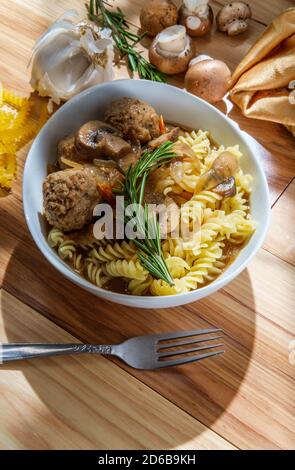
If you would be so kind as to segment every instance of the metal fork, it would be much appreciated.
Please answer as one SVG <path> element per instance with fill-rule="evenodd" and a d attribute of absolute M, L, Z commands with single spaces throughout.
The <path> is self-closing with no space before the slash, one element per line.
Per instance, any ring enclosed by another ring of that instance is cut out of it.
<path fill-rule="evenodd" d="M 42 357 L 86 353 L 94 353 L 106 355 L 113 355 L 118 357 L 130 366 L 137 369 L 155 369 L 185 364 L 202 360 L 214 356 L 222 354 L 225 350 L 217 349 L 224 345 L 213 341 L 220 339 L 221 335 L 210 335 L 222 331 L 219 329 L 202 329 L 204 330 L 180 331 L 176 332 L 134 337 L 116 345 L 76 344 L 36 344 L 24 343 L 0 344 L 0 362 L 4 363 L 9 361 Z M 206 351 L 213 349 L 215 351 L 208 352 Z M 187 345 L 196 346 L 188 348 Z M 181 340 L 188 337 L 189 339 Z"/>

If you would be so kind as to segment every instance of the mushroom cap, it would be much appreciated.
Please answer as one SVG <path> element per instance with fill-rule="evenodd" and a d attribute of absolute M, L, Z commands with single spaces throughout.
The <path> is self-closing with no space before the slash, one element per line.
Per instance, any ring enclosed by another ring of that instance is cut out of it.
<path fill-rule="evenodd" d="M 203 60 L 190 67 L 185 76 L 185 88 L 191 93 L 202 98 L 211 103 L 215 103 L 221 100 L 228 90 L 230 86 L 231 72 L 225 63 L 219 60 L 210 59 L 208 60 Z"/>
<path fill-rule="evenodd" d="M 145 31 L 148 36 L 153 37 L 160 33 L 164 29 L 177 23 L 178 12 L 177 8 L 171 0 L 150 0 L 145 3 L 141 10 L 140 15 L 140 21 L 142 30 Z"/>
<path fill-rule="evenodd" d="M 240 34 L 248 29 L 248 24 L 246 20 L 236 20 L 232 22 L 229 24 L 227 31 L 228 36 L 234 36 Z"/>
<path fill-rule="evenodd" d="M 194 47 L 191 38 L 187 35 L 184 27 L 180 25 L 175 25 L 164 30 L 155 37 L 149 49 L 149 61 L 162 72 L 166 74 L 171 75 L 185 72 L 187 69 L 190 61 L 194 55 Z M 165 43 L 165 50 L 160 48 L 159 45 Z M 165 35 L 165 42 L 164 39 L 164 33 Z M 179 33 L 179 39 L 177 38 Z"/>
<path fill-rule="evenodd" d="M 217 25 L 219 30 L 223 32 L 228 32 L 229 35 L 234 35 L 244 31 L 247 29 L 247 19 L 251 18 L 252 14 L 250 6 L 246 2 L 232 2 L 222 7 L 218 13 L 216 19 Z M 231 34 L 231 29 L 232 22 L 240 21 L 241 29 L 238 33 L 238 27 L 234 28 L 235 33 Z"/>
<path fill-rule="evenodd" d="M 206 34 L 211 30 L 214 18 L 213 11 L 210 5 L 205 5 L 205 9 L 198 11 L 194 11 L 192 12 L 188 10 L 184 4 L 180 7 L 179 16 L 179 23 L 185 27 L 188 34 L 193 37 L 198 37 L 202 36 Z"/>

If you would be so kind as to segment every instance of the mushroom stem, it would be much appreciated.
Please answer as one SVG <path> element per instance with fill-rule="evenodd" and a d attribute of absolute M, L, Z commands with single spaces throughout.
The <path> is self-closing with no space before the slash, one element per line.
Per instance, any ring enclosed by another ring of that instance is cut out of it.
<path fill-rule="evenodd" d="M 186 33 L 185 27 L 181 25 L 174 25 L 164 30 L 156 36 L 151 45 L 149 51 L 149 58 L 151 63 L 164 73 L 172 75 L 186 71 L 190 60 L 194 56 L 193 45 L 191 39 Z"/>
<path fill-rule="evenodd" d="M 211 30 L 213 22 L 213 13 L 212 9 L 209 5 L 207 0 L 184 0 L 179 12 L 179 23 L 185 26 L 188 34 L 193 37 L 202 36 L 206 34 Z"/>
<path fill-rule="evenodd" d="M 171 55 L 180 54 L 184 49 L 186 45 L 187 41 L 186 32 L 184 28 L 179 28 L 179 26 L 173 26 L 168 28 L 159 34 L 157 46 L 157 50 L 163 54 L 167 56 Z"/>

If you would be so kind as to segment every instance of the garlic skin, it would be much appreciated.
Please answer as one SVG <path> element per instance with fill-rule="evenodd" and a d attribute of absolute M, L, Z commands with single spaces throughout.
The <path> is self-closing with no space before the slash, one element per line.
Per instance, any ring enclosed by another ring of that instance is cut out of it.
<path fill-rule="evenodd" d="M 99 83 L 112 80 L 113 76 L 112 64 L 114 57 L 114 51 L 111 30 L 106 28 L 102 29 L 86 21 L 79 21 L 78 13 L 74 10 L 70 10 L 52 24 L 49 28 L 37 41 L 34 47 L 31 60 L 32 64 L 31 71 L 31 86 L 42 96 L 49 96 L 52 108 L 52 102 L 59 105 L 61 101 L 66 101 L 83 90 Z"/>

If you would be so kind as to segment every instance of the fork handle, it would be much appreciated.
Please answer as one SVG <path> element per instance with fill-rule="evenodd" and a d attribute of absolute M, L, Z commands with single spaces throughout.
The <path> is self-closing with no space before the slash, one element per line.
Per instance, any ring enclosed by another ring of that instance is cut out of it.
<path fill-rule="evenodd" d="M 114 346 L 108 345 L 78 344 L 53 344 L 31 343 L 13 343 L 9 344 L 0 344 L 0 364 L 3 363 L 16 360 L 29 359 L 39 357 L 44 357 L 60 355 L 78 354 L 83 353 L 110 354 L 115 354 Z"/>

